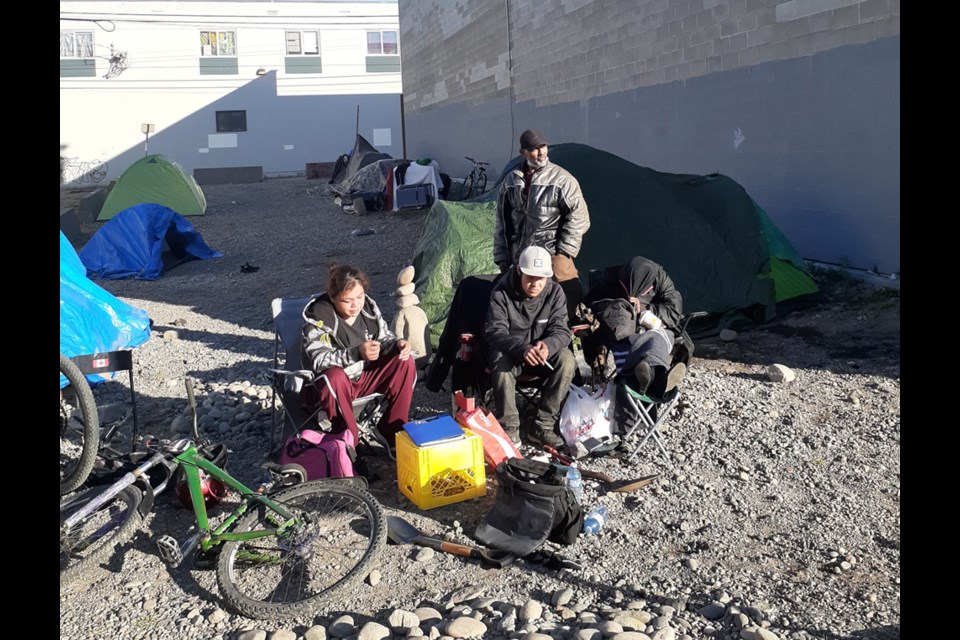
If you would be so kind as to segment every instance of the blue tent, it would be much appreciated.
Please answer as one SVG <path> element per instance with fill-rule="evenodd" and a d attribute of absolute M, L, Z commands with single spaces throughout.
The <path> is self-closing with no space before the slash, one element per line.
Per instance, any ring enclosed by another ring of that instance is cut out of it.
<path fill-rule="evenodd" d="M 158 204 L 139 204 L 120 212 L 96 232 L 79 254 L 89 276 L 110 279 L 135 278 L 145 280 L 156 280 L 164 269 L 163 253 L 165 240 L 175 260 L 179 262 L 190 259 L 205 259 L 221 257 L 222 253 L 210 248 L 189 221 L 169 208 Z"/>
<path fill-rule="evenodd" d="M 145 342 L 150 336 L 150 320 L 145 311 L 124 303 L 87 278 L 85 268 L 71 244 L 61 231 L 60 236 L 60 352 L 69 357 L 127 349 L 131 349 Z M 90 376 L 91 381 L 101 380 L 101 376 Z M 61 389 L 66 383 L 65 378 L 61 375 Z"/>

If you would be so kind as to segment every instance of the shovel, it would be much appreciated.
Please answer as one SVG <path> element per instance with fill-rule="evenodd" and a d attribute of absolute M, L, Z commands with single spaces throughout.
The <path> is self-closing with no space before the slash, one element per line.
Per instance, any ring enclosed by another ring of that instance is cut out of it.
<path fill-rule="evenodd" d="M 499 550 L 488 550 L 462 545 L 424 536 L 409 522 L 397 516 L 390 515 L 386 517 L 388 538 L 396 544 L 413 544 L 426 547 L 459 556 L 478 559 L 485 565 L 497 568 L 502 568 L 513 564 L 517 557 L 513 552 Z"/>
<path fill-rule="evenodd" d="M 607 474 L 602 472 L 594 471 L 577 467 L 583 477 L 597 480 L 604 483 L 607 491 L 623 493 L 635 491 L 640 489 L 652 483 L 659 475 L 655 474 L 631 480 L 621 480 L 615 479 Z M 555 459 L 559 461 L 552 464 L 557 468 L 565 472 L 571 468 L 569 465 L 572 461 L 572 459 L 559 453 L 556 449 L 545 445 L 543 449 Z"/>

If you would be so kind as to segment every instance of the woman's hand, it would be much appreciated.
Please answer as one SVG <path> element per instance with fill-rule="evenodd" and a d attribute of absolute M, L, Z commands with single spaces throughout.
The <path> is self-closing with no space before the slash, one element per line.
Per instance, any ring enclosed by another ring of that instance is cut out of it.
<path fill-rule="evenodd" d="M 359 345 L 359 354 L 361 359 L 372 362 L 378 359 L 380 354 L 380 342 L 373 340 L 368 340 Z"/>
<path fill-rule="evenodd" d="M 411 351 L 411 346 L 409 342 L 401 339 L 397 340 L 396 344 L 399 350 L 399 359 L 402 361 L 406 360 L 410 357 Z"/>
<path fill-rule="evenodd" d="M 645 305 L 642 304 L 639 298 L 631 296 L 629 300 L 633 305 L 639 317 L 646 309 Z"/>

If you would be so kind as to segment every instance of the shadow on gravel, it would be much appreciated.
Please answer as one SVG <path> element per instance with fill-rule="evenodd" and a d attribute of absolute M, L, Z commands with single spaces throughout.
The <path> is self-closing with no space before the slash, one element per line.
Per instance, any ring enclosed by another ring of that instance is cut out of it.
<path fill-rule="evenodd" d="M 193 330 L 188 328 L 155 324 L 153 328 L 161 336 L 168 330 L 176 331 L 178 340 L 198 343 L 221 349 L 226 349 L 244 355 L 265 354 L 272 358 L 274 341 L 270 339 L 246 335 L 236 335 Z M 153 340 L 161 340 L 164 338 L 155 336 Z M 269 329 L 272 333 L 272 321 Z M 266 329 L 268 327 L 252 327 Z"/>
<path fill-rule="evenodd" d="M 803 631 L 810 636 L 818 640 L 899 640 L 901 636 L 900 633 L 900 625 L 887 625 L 885 626 L 860 630 L 848 635 L 841 636 L 829 631 L 816 629 L 807 629 Z"/>

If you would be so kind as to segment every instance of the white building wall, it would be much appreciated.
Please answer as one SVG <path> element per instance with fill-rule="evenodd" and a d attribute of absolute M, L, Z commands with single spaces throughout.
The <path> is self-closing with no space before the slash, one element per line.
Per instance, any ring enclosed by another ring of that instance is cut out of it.
<path fill-rule="evenodd" d="M 295 2 L 60 2 L 60 30 L 93 31 L 96 59 L 96 77 L 60 77 L 61 156 L 68 158 L 68 181 L 112 180 L 144 152 L 143 123 L 156 125 L 150 140 L 150 152 L 167 154 L 188 168 L 261 165 L 268 174 L 304 170 L 304 162 L 327 162 L 352 147 L 358 105 L 360 109 L 360 132 L 372 140 L 373 129 L 391 129 L 391 148 L 382 150 L 398 157 L 403 154 L 400 115 L 401 73 L 366 73 L 366 31 L 371 30 L 398 30 L 397 3 Z M 236 33 L 237 75 L 200 75 L 200 34 L 201 30 L 230 30 Z M 285 73 L 286 30 L 319 30 L 321 74 Z M 216 148 L 215 110 L 247 110 L 248 132 L 237 133 L 237 147 L 231 151 Z M 129 67 L 116 77 L 105 79 L 111 47 L 128 55 Z"/>

